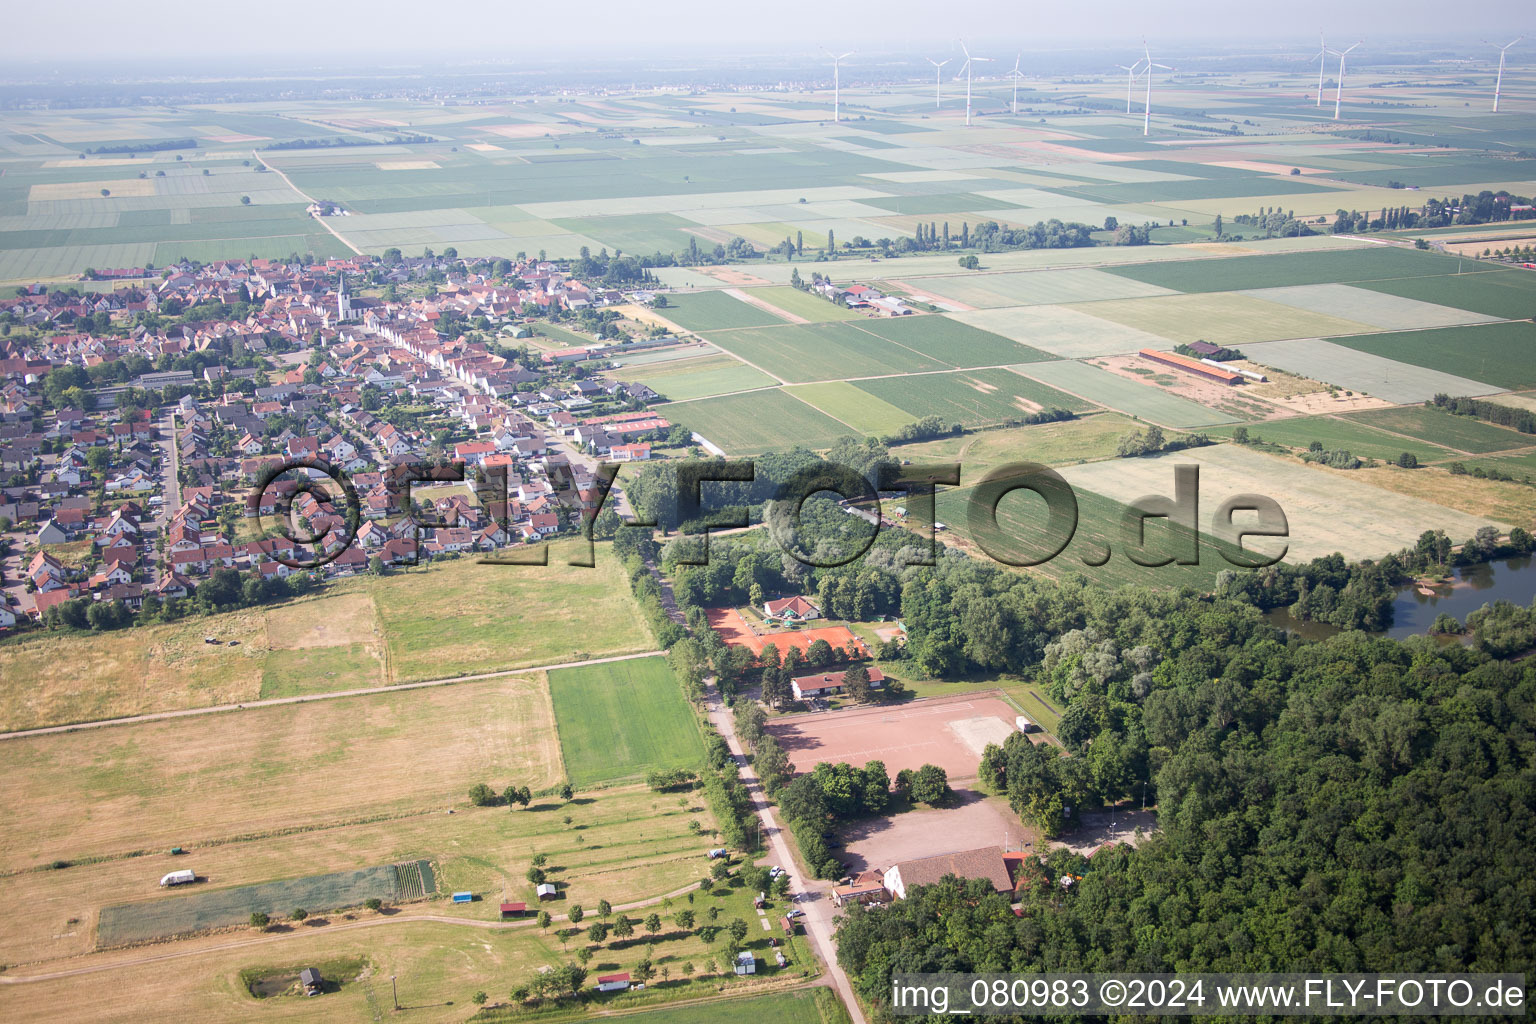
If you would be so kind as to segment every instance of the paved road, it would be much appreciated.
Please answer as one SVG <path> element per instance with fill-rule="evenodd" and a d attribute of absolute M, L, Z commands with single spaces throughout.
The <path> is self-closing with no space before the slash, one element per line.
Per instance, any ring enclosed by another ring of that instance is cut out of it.
<path fill-rule="evenodd" d="M 66 732 L 235 711 L 248 709 L 326 700 L 449 685 L 555 669 L 608 663 L 656 656 L 666 653 L 660 650 L 521 668 L 422 681 L 247 702 L 177 710 L 0 733 L 0 740 L 14 739 Z"/>
<path fill-rule="evenodd" d="M 804 866 L 795 861 L 776 821 L 766 795 L 735 734 L 733 715 L 721 699 L 712 677 L 707 682 L 706 705 L 711 722 L 727 743 L 740 771 L 740 779 L 746 787 L 762 823 L 762 830 L 771 850 L 771 860 L 782 866 L 790 866 L 801 890 L 793 899 L 806 914 L 801 919 L 807 935 L 826 967 L 827 974 L 849 1013 L 853 1024 L 867 1024 L 847 976 L 838 963 L 833 938 L 835 909 L 832 904 L 829 883 L 814 880 Z"/>
<path fill-rule="evenodd" d="M 225 943 L 151 954 L 74 968 L 31 975 L 0 974 L 0 984 L 23 984 L 52 980 L 247 947 L 282 941 L 287 938 L 314 933 L 302 928 L 296 928 L 291 931 L 266 933 Z M 322 927 L 325 933 L 337 931 L 426 922 L 494 930 L 526 928 L 538 926 L 536 916 L 509 922 L 475 920 L 436 914 L 413 914 L 404 912 Z M 614 911 L 626 911 L 650 907 L 684 895 L 699 887 L 694 883 L 664 894 L 641 900 L 613 905 Z M 551 914 L 552 922 L 568 921 L 567 914 Z"/>

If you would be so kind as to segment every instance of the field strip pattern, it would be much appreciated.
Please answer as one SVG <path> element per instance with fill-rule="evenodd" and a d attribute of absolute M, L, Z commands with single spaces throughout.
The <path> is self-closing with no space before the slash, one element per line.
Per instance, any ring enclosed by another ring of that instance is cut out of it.
<path fill-rule="evenodd" d="M 1493 385 L 1355 350 L 1320 339 L 1305 339 L 1248 344 L 1243 347 L 1244 354 L 1253 362 L 1386 400 L 1395 404 L 1413 404 L 1431 399 L 1437 393 L 1465 396 L 1489 395 L 1504 390 Z"/>

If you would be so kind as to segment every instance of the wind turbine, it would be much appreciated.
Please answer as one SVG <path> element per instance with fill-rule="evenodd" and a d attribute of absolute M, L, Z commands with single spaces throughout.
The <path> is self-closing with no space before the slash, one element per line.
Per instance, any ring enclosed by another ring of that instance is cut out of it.
<path fill-rule="evenodd" d="M 1150 105 L 1153 73 L 1152 68 L 1160 68 L 1171 71 L 1176 69 L 1171 67 L 1153 62 L 1150 56 L 1149 49 L 1144 39 L 1144 59 L 1146 66 L 1146 92 L 1144 116 L 1144 137 L 1150 134 Z"/>
<path fill-rule="evenodd" d="M 1127 88 L 1126 109 L 1127 114 L 1131 113 L 1133 87 L 1135 79 L 1138 74 L 1142 63 L 1140 58 L 1131 66 L 1117 65 L 1119 68 L 1128 72 Z"/>
<path fill-rule="evenodd" d="M 930 58 L 924 58 L 935 67 L 935 105 L 936 109 L 940 109 L 940 94 L 941 68 L 951 62 L 953 58 L 940 62 L 934 61 Z"/>
<path fill-rule="evenodd" d="M 971 120 L 972 72 L 972 63 L 991 62 L 992 58 L 972 57 L 961 39 L 960 44 L 966 58 L 961 70 L 965 75 L 967 84 L 966 101 L 966 126 L 970 126 Z"/>
<path fill-rule="evenodd" d="M 1329 52 L 1322 32 L 1320 30 L 1320 51 L 1313 59 L 1319 60 L 1319 74 L 1316 107 L 1321 108 L 1321 102 L 1326 61 Z"/>
<path fill-rule="evenodd" d="M 1502 80 L 1502 75 L 1504 70 L 1506 51 L 1521 41 L 1524 37 L 1518 37 L 1503 47 L 1497 47 L 1500 53 L 1498 74 L 1496 84 L 1492 112 L 1498 112 Z M 1486 45 L 1496 45 L 1490 43 Z"/>
<path fill-rule="evenodd" d="M 1017 117 L 1017 96 L 1019 80 L 1025 76 L 1020 72 L 1021 53 L 1016 58 L 1015 66 L 1007 76 L 1013 80 L 1012 115 Z"/>
<path fill-rule="evenodd" d="M 838 122 L 840 118 L 840 62 L 852 55 L 855 51 L 850 51 L 840 55 L 833 55 L 823 47 L 822 50 L 833 60 L 834 70 L 834 123 Z"/>
<path fill-rule="evenodd" d="M 1335 51 L 1339 57 L 1338 81 L 1336 87 L 1336 96 L 1334 120 L 1338 120 L 1340 116 L 1341 99 L 1344 76 L 1346 55 L 1362 44 L 1363 40 L 1352 45 L 1343 51 Z"/>

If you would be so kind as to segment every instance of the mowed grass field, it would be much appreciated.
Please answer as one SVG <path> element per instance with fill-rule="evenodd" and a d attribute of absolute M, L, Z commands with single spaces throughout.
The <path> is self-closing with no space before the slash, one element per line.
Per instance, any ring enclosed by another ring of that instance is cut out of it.
<path fill-rule="evenodd" d="M 661 407 L 671 422 L 683 424 L 733 455 L 748 455 L 800 445 L 813 449 L 829 447 L 842 437 L 857 433 L 849 427 L 781 389 L 774 389 L 673 404 Z"/>
<path fill-rule="evenodd" d="M 549 567 L 482 565 L 463 559 L 399 571 L 382 578 L 356 578 L 331 584 L 320 593 L 283 604 L 99 634 L 40 633 L 0 647 L 0 729 L 13 730 L 306 693 L 325 692 L 645 651 L 652 642 L 618 566 L 600 543 L 596 568 L 567 567 L 565 547 L 552 549 Z M 203 643 L 211 635 L 225 642 L 217 646 Z"/>
<path fill-rule="evenodd" d="M 1092 407 L 1088 402 L 1009 370 L 993 368 L 864 380 L 856 382 L 859 389 L 886 403 L 908 411 L 913 419 L 934 415 L 941 417 L 946 423 L 960 423 L 970 427 L 989 425 L 1055 408 L 1078 412 Z"/>
<path fill-rule="evenodd" d="M 663 657 L 657 657 L 553 670 L 549 679 L 562 752 L 573 784 L 583 786 L 633 778 L 653 768 L 693 767 L 704 753 L 699 728 L 678 682 Z"/>
<path fill-rule="evenodd" d="M 536 789 L 553 785 L 562 776 L 552 710 L 543 678 L 535 675 L 146 722 L 87 731 L 20 738 L 0 742 L 0 781 L 6 825 L 0 832 L 0 870 L 15 870 L 61 858 L 72 860 L 210 841 L 235 836 L 420 809 L 457 800 L 473 781 L 509 776 Z"/>
<path fill-rule="evenodd" d="M 1331 338 L 1334 344 L 1440 372 L 1458 375 L 1512 390 L 1536 387 L 1536 323 L 1518 321 L 1394 333 L 1377 337 Z M 1536 315 L 1536 293 L 1533 293 L 1532 315 Z"/>

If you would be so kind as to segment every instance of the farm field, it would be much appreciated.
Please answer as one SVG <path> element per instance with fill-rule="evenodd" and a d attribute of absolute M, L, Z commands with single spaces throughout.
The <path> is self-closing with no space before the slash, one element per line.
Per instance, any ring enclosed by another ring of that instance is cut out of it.
<path fill-rule="evenodd" d="M 1167 345 L 1166 338 L 1090 314 L 1091 305 L 1086 304 L 1080 308 L 1065 306 L 1036 306 L 987 309 L 954 314 L 955 320 L 992 332 L 1063 358 L 1081 358 L 1133 352 L 1145 347 L 1162 347 Z"/>
<path fill-rule="evenodd" d="M 1396 404 L 1411 404 L 1430 400 L 1437 392 L 1466 397 L 1488 395 L 1501 390 L 1498 386 L 1439 371 L 1424 368 L 1332 341 L 1317 339 L 1305 339 L 1244 345 L 1243 352 L 1252 363 L 1320 380 L 1337 387 L 1372 396 Z"/>
<path fill-rule="evenodd" d="M 1252 342 L 1366 332 L 1373 329 L 1370 325 L 1258 299 L 1242 293 L 1202 293 L 1171 295 L 1141 299 L 1109 300 L 1087 303 L 1071 308 L 1179 343 L 1201 340 L 1232 347 Z"/>
<path fill-rule="evenodd" d="M 1464 310 L 1342 284 L 1320 284 L 1246 290 L 1244 294 L 1263 300 L 1363 323 L 1382 330 L 1405 331 L 1482 322 L 1494 318 Z"/>
<path fill-rule="evenodd" d="M 1056 408 L 1079 412 L 1091 407 L 1090 403 L 1006 369 L 994 368 L 863 380 L 856 382 L 859 389 L 886 403 L 910 411 L 914 419 L 932 415 L 971 427 L 988 425 Z"/>
<path fill-rule="evenodd" d="M 1356 476 L 1361 471 L 1329 470 L 1255 452 L 1237 445 L 1226 444 L 1157 456 L 1092 463 L 1060 470 L 1073 488 L 1097 492 L 1115 501 L 1129 502 L 1146 493 L 1172 494 L 1173 465 L 1195 463 L 1200 466 L 1201 513 L 1205 515 L 1229 495 L 1251 493 L 1268 495 L 1279 503 L 1289 521 L 1286 561 L 1303 562 L 1338 551 L 1348 559 L 1376 558 L 1414 543 L 1424 530 L 1443 529 L 1454 537 L 1471 536 L 1480 525 L 1501 525 L 1485 517 L 1465 515 L 1429 501 L 1400 495 L 1394 501 Z M 1280 539 L 1254 538 L 1246 545 L 1253 550 L 1273 553 L 1281 544 Z M 1393 469 L 1395 473 L 1409 474 L 1417 471 Z"/>
<path fill-rule="evenodd" d="M 672 422 L 682 423 L 732 454 L 753 454 L 800 445 L 814 449 L 828 447 L 851 432 L 850 428 L 779 388 L 662 406 Z"/>
<path fill-rule="evenodd" d="M 849 382 L 832 381 L 820 383 L 788 386 L 784 390 L 796 398 L 813 406 L 830 416 L 844 423 L 861 436 L 884 436 L 921 417 L 915 413 L 882 400 Z"/>
<path fill-rule="evenodd" d="M 1426 278 L 1361 282 L 1360 287 L 1375 291 L 1407 297 L 1508 319 L 1529 318 L 1536 315 L 1536 275 L 1528 271 L 1505 269 L 1488 269 L 1466 260 L 1468 272 Z"/>
<path fill-rule="evenodd" d="M 1276 254 L 1197 262 L 1173 262 L 1105 268 L 1111 274 L 1180 292 L 1216 292 L 1298 285 L 1310 285 L 1424 278 L 1456 273 L 1460 262 L 1454 257 L 1376 245 L 1362 250 Z"/>
<path fill-rule="evenodd" d="M 961 484 L 970 487 L 995 466 L 1028 460 L 1050 466 L 1113 457 L 1119 437 L 1141 425 L 1117 412 L 1092 412 L 1067 421 L 994 429 L 901 446 L 895 451 L 915 463 L 960 463 L 962 467 Z"/>
<path fill-rule="evenodd" d="M 941 315 L 914 315 L 870 320 L 859 325 L 862 329 L 888 341 L 957 368 L 996 366 L 1050 359 L 1048 354 L 969 324 L 956 317 Z"/>
<path fill-rule="evenodd" d="M 552 670 L 549 681 L 564 759 L 573 784 L 581 787 L 632 778 L 651 768 L 693 767 L 703 753 L 699 730 L 678 682 L 662 657 Z"/>
<path fill-rule="evenodd" d="M 1415 406 L 1353 413 L 1349 417 L 1377 428 L 1440 444 L 1464 452 L 1478 454 L 1530 447 L 1536 443 L 1536 437 L 1508 428 L 1467 417 L 1457 416 L 1437 408 Z"/>
<path fill-rule="evenodd" d="M 709 341 L 790 384 L 826 380 L 847 380 L 861 377 L 947 368 L 952 364 L 936 357 L 926 356 L 913 349 L 890 343 L 852 323 L 823 323 L 709 332 Z"/>
<path fill-rule="evenodd" d="M 747 291 L 748 295 L 766 302 L 776 308 L 810 322 L 819 322 L 866 319 L 866 314 L 834 303 L 816 294 L 805 292 L 790 286 L 756 287 Z"/>
<path fill-rule="evenodd" d="M 1423 463 L 1450 458 L 1454 453 L 1441 445 L 1376 429 L 1359 416 L 1347 417 L 1320 415 L 1261 421 L 1242 425 L 1252 438 L 1304 451 L 1314 441 L 1321 442 L 1327 450 L 1346 450 L 1361 458 L 1393 460 L 1405 452 L 1411 453 Z M 1239 425 L 1224 425 L 1206 430 L 1212 437 L 1231 437 Z"/>
<path fill-rule="evenodd" d="M 1236 418 L 1191 401 L 1089 364 L 1063 360 L 1049 363 L 1030 364 L 1016 368 L 1018 372 L 1089 401 L 1165 426 L 1187 428 L 1230 422 Z"/>
<path fill-rule="evenodd" d="M 666 305 L 659 314 L 686 330 L 699 331 L 767 326 L 785 323 L 783 319 L 758 307 L 735 298 L 721 291 L 702 291 L 668 296 Z"/>
<path fill-rule="evenodd" d="M 662 1008 L 642 1011 L 626 1018 L 640 1024 L 758 1024 L 763 1021 L 771 1021 L 775 1024 L 843 1024 L 848 1020 L 847 1014 L 830 990 L 825 988 L 813 988 L 773 994 L 740 998 L 699 1005 Z"/>
<path fill-rule="evenodd" d="M 1026 272 L 1008 272 L 905 279 L 901 282 L 938 296 L 978 309 L 1015 306 L 1070 303 L 1106 299 L 1143 297 L 1170 293 L 1169 289 L 1093 268 L 1068 269 Z"/>
<path fill-rule="evenodd" d="M 729 356 L 720 355 L 652 364 L 648 367 L 609 372 L 615 379 L 647 385 L 670 401 L 683 401 L 772 386 L 777 383 L 774 378 Z"/>
<path fill-rule="evenodd" d="M 1436 371 L 1480 380 L 1504 389 L 1517 390 L 1536 386 L 1536 324 L 1520 321 L 1420 331 L 1408 331 L 1372 338 L 1335 338 L 1329 340 L 1338 345 Z"/>

